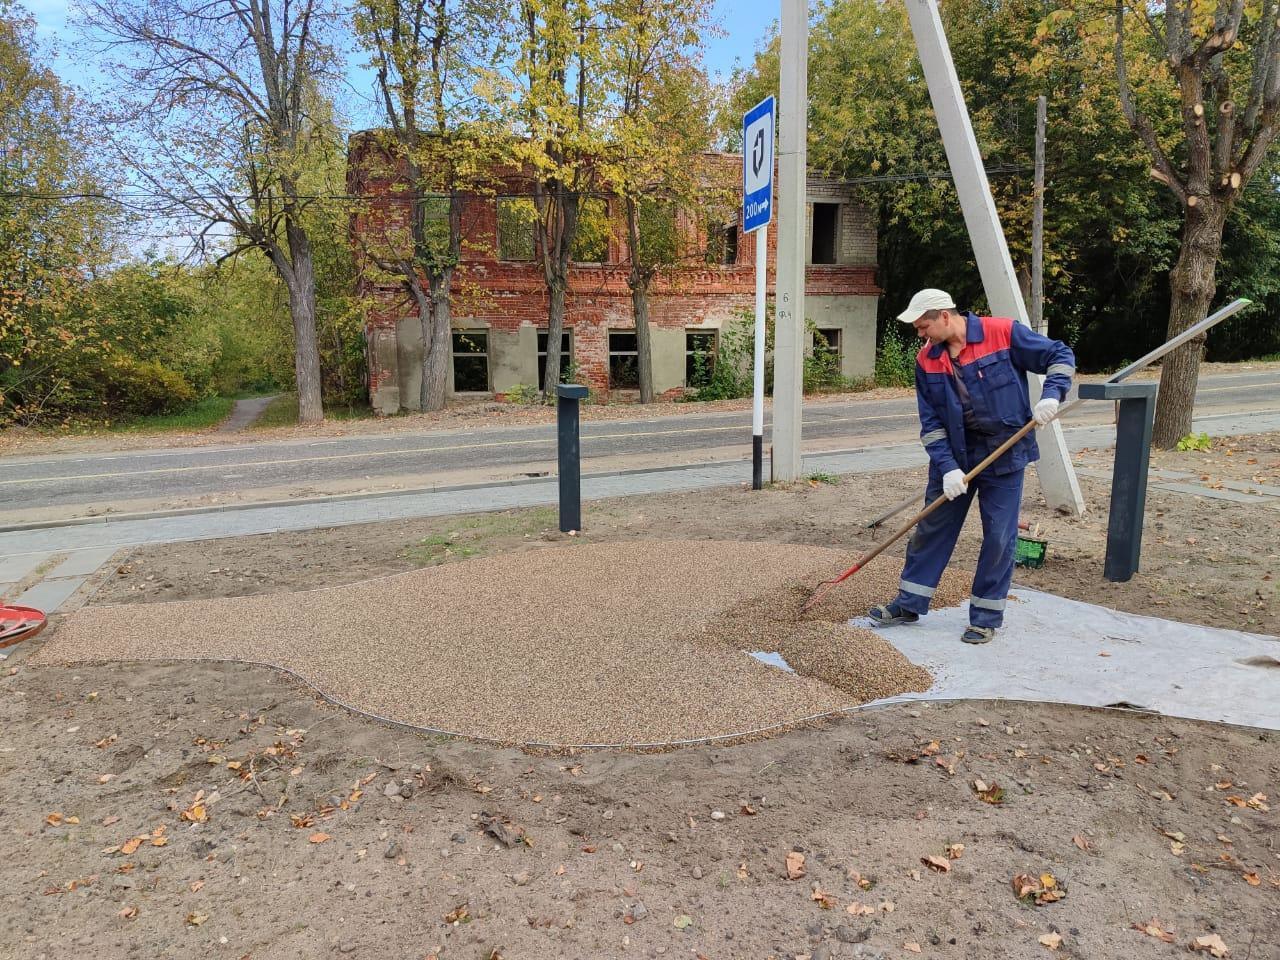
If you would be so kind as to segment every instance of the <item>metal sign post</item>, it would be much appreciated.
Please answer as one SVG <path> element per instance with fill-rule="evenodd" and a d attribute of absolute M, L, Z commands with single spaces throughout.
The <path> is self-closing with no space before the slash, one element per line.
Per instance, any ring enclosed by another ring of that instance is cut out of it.
<path fill-rule="evenodd" d="M 772 196 L 774 161 L 774 134 L 775 100 L 771 95 L 743 115 L 743 203 L 742 212 L 744 233 L 756 232 L 755 293 L 753 428 L 753 490 L 762 490 L 763 415 L 768 224 L 772 214 Z"/>

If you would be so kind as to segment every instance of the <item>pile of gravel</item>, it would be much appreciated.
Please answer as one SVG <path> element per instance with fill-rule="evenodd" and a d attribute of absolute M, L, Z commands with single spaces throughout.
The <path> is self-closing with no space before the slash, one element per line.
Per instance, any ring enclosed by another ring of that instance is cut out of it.
<path fill-rule="evenodd" d="M 841 553 L 803 546 L 719 541 L 639 541 L 599 544 L 570 541 L 541 550 L 477 559 L 354 584 L 290 594 L 151 604 L 84 607 L 62 624 L 31 661 L 44 664 L 146 659 L 231 659 L 283 667 L 340 703 L 399 722 L 507 742 L 543 744 L 650 744 L 739 734 L 789 724 L 885 695 L 928 688 L 930 678 L 874 633 L 837 622 L 893 595 L 900 565 L 887 557 L 848 581 L 805 622 L 794 615 L 814 585 L 851 561 Z M 774 648 L 799 670 L 796 676 L 762 664 L 742 651 Z M 958 600 L 966 592 L 945 581 L 939 603 Z"/>

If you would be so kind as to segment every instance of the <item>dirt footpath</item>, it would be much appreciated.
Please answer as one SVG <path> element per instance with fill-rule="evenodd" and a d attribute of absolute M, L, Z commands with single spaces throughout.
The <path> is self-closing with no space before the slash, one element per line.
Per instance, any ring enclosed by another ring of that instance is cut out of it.
<path fill-rule="evenodd" d="M 550 756 L 430 738 L 349 716 L 273 670 L 230 664 L 144 662 L 35 668 L 24 662 L 39 641 L 13 647 L 0 670 L 0 864 L 0 940 L 13 958 L 326 957 L 498 960 L 569 958 L 1045 958 L 1174 958 L 1198 943 L 1204 956 L 1276 960 L 1280 955 L 1280 851 L 1275 817 L 1280 765 L 1276 734 L 1132 714 L 1012 703 L 899 706 L 862 712 L 836 724 L 736 746 L 647 754 L 599 752 Z M 1084 521 L 1053 517 L 1030 482 L 1024 514 L 1051 542 L 1045 569 L 1018 572 L 1018 583 L 1137 612 L 1278 635 L 1276 507 L 1208 497 L 1225 480 L 1272 485 L 1280 478 L 1280 435 L 1221 442 L 1205 453 L 1159 454 L 1155 467 L 1193 473 L 1207 495 L 1151 490 L 1142 573 L 1125 585 L 1101 580 L 1106 481 L 1081 478 L 1093 511 Z M 559 540 L 550 510 L 531 510 L 137 549 L 102 576 L 94 603 L 265 594 L 338 583 L 475 556 L 516 554 Z M 585 541 L 736 539 L 833 546 L 853 556 L 872 542 L 862 523 L 921 484 L 922 470 L 764 491 L 730 490 L 587 504 Z M 977 521 L 966 528 L 955 563 L 971 565 L 977 549 Z M 1086 452 L 1080 466 L 1109 471 L 1109 456 Z"/>

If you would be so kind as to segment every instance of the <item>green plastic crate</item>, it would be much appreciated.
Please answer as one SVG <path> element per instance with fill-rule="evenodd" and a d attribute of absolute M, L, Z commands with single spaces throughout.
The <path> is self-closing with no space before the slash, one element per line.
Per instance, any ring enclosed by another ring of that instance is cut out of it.
<path fill-rule="evenodd" d="M 1043 566 L 1047 555 L 1047 541 L 1042 539 L 1018 535 L 1015 554 L 1015 564 L 1032 568 L 1039 568 Z"/>

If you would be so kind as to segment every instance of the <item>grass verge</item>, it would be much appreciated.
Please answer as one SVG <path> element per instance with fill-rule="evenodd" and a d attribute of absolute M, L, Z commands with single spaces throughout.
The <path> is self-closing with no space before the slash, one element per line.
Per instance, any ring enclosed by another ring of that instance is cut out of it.
<path fill-rule="evenodd" d="M 298 421 L 298 406 L 296 393 L 285 393 L 277 397 L 266 406 L 251 428 L 258 429 L 296 425 Z M 327 420 L 369 419 L 374 415 L 369 407 L 343 407 L 325 405 L 324 414 Z"/>

